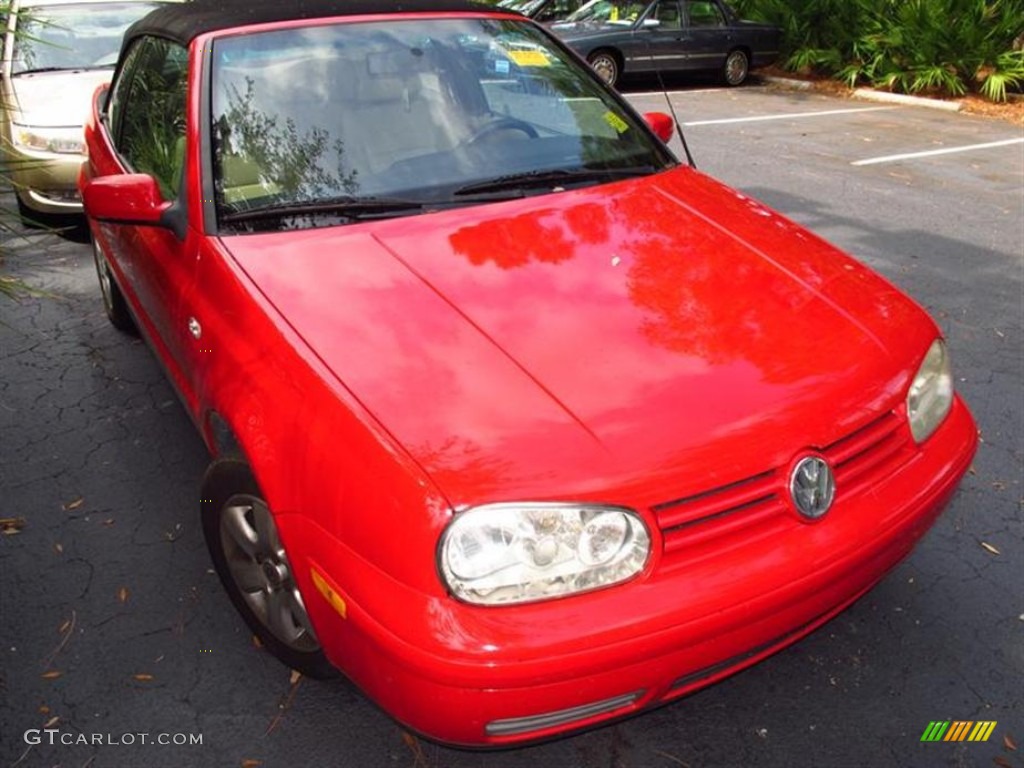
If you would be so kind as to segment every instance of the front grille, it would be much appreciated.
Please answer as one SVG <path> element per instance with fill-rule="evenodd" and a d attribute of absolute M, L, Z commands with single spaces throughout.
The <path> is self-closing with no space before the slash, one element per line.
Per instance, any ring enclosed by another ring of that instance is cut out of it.
<path fill-rule="evenodd" d="M 778 532 L 787 526 L 800 524 L 790 512 L 786 467 L 776 467 L 761 473 L 692 495 L 656 504 L 651 507 L 664 538 L 664 565 L 687 562 L 720 553 L 721 549 L 733 543 L 746 543 Z M 879 481 L 902 465 L 914 451 L 905 419 L 892 410 L 819 451 L 834 469 L 837 489 L 835 504 Z"/>
<path fill-rule="evenodd" d="M 894 412 L 890 412 L 824 449 L 823 454 L 833 468 L 837 487 L 837 502 L 843 495 L 858 492 L 866 486 L 879 481 L 902 464 L 914 450 L 906 421 Z"/>

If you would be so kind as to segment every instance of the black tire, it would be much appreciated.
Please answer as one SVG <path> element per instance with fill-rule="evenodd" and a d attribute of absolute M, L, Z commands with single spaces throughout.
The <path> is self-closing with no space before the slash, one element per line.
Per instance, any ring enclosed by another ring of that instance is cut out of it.
<path fill-rule="evenodd" d="M 238 460 L 222 460 L 212 464 L 204 477 L 201 492 L 201 513 L 204 536 L 217 573 L 235 608 L 266 649 L 285 665 L 309 677 L 321 679 L 336 677 L 339 673 L 327 660 L 314 633 L 292 575 L 291 568 L 277 533 L 272 514 L 248 465 Z M 239 533 L 245 538 L 245 544 L 240 544 Z"/>
<path fill-rule="evenodd" d="M 119 330 L 133 335 L 137 334 L 137 327 L 128 307 L 125 299 L 113 276 L 105 255 L 95 238 L 91 237 L 91 244 L 105 312 L 112 325 Z"/>
<path fill-rule="evenodd" d="M 605 50 L 599 50 L 590 54 L 587 59 L 593 70 L 597 73 L 598 77 L 611 87 L 615 87 L 621 74 L 620 66 L 617 58 L 611 51 Z"/>
<path fill-rule="evenodd" d="M 16 192 L 15 197 L 19 216 L 22 226 L 28 229 L 45 229 L 47 225 L 44 220 L 45 214 L 40 213 L 32 209 L 20 197 Z"/>
<path fill-rule="evenodd" d="M 734 49 L 728 54 L 722 69 L 722 76 L 725 84 L 731 87 L 738 86 L 745 82 L 749 73 L 749 58 L 746 52 L 741 49 Z"/>

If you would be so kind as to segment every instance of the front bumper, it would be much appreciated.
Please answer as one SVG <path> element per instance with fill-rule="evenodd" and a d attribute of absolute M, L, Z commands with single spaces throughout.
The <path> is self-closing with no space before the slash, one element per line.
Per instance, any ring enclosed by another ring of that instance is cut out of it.
<path fill-rule="evenodd" d="M 6 161 L 10 180 L 19 199 L 28 209 L 45 214 L 59 214 L 80 213 L 83 209 L 77 183 L 78 173 L 85 156 L 79 154 L 58 154 L 46 152 L 35 152 L 8 145 L 6 153 Z"/>
<path fill-rule="evenodd" d="M 903 465 L 868 490 L 839 503 L 820 523 L 799 526 L 784 542 L 755 540 L 713 558 L 651 571 L 627 585 L 546 603 L 487 609 L 415 592 L 388 577 L 321 530 L 297 530 L 310 524 L 307 518 L 290 517 L 286 538 L 319 537 L 315 560 L 308 561 L 346 603 L 345 619 L 302 580 L 307 604 L 328 657 L 390 713 L 415 730 L 442 741 L 466 745 L 501 745 L 547 737 L 629 714 L 680 697 L 750 665 L 806 635 L 857 600 L 907 554 L 940 514 L 969 466 L 978 440 L 972 417 L 958 397 L 946 422 Z"/>

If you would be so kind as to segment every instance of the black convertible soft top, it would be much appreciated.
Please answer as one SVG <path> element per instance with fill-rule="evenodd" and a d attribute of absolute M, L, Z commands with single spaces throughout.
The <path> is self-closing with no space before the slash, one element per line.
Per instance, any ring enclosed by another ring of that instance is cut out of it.
<path fill-rule="evenodd" d="M 183 3 L 169 3 L 150 13 L 131 26 L 125 33 L 124 46 L 141 35 L 154 35 L 170 39 L 186 45 L 197 36 L 208 32 L 245 25 L 352 15 L 445 12 L 475 13 L 498 10 L 486 4 L 472 0 L 191 0 Z"/>

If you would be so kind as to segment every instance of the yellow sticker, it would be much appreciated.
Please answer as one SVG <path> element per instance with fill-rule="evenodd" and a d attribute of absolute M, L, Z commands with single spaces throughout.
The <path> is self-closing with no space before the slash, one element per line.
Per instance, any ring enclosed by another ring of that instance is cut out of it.
<path fill-rule="evenodd" d="M 621 134 L 627 131 L 629 128 L 628 124 L 613 112 L 609 111 L 604 113 L 604 120 L 617 132 Z"/>
<path fill-rule="evenodd" d="M 545 53 L 539 50 L 507 50 L 507 55 L 513 62 L 522 67 L 546 67 L 550 66 L 550 61 Z"/>

